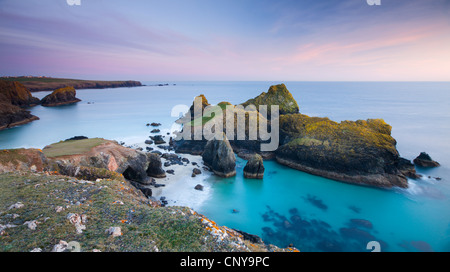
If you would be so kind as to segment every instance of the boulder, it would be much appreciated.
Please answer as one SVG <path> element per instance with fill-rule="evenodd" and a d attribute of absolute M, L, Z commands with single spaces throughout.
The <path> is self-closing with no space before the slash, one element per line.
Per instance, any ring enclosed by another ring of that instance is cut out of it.
<path fill-rule="evenodd" d="M 76 98 L 76 90 L 72 87 L 63 87 L 65 88 L 61 88 L 54 91 L 50 94 L 44 97 L 41 101 L 41 105 L 44 106 L 50 107 L 71 104 L 81 101 L 80 99 Z"/>
<path fill-rule="evenodd" d="M 199 184 L 198 184 L 193 188 L 196 190 L 203 191 L 204 186 L 203 186 Z"/>
<path fill-rule="evenodd" d="M 256 179 L 261 179 L 263 178 L 265 169 L 263 164 L 263 160 L 261 156 L 257 154 L 254 154 L 248 161 L 245 167 L 244 168 L 244 176 L 245 178 Z"/>
<path fill-rule="evenodd" d="M 152 153 L 148 153 L 147 155 L 149 164 L 147 169 L 146 172 L 148 176 L 156 178 L 162 178 L 166 177 L 165 171 L 162 168 L 162 164 L 160 156 L 156 154 Z"/>
<path fill-rule="evenodd" d="M 217 175 L 223 177 L 229 177 L 237 175 L 235 170 L 236 164 L 236 160 L 235 155 L 231 146 L 227 139 L 225 134 L 223 134 L 223 140 L 212 139 L 206 144 L 205 149 L 202 155 L 203 160 L 206 165 Z"/>
<path fill-rule="evenodd" d="M 421 152 L 419 156 L 414 159 L 414 164 L 421 167 L 431 168 L 432 167 L 436 167 L 440 166 L 440 164 L 432 159 L 426 152 Z"/>
<path fill-rule="evenodd" d="M 164 144 L 166 143 L 163 138 L 162 135 L 156 135 L 154 136 L 150 136 L 150 137 L 154 142 L 156 144 Z"/>

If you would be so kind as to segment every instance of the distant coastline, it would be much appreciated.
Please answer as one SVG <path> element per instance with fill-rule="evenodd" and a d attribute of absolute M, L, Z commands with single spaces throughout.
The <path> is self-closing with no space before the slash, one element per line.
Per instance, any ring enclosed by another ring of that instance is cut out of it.
<path fill-rule="evenodd" d="M 69 79 L 62 78 L 42 77 L 22 76 L 20 77 L 0 77 L 0 80 L 11 81 L 15 81 L 19 82 L 29 89 L 30 92 L 49 91 L 70 86 L 74 87 L 76 89 L 98 89 L 109 88 L 130 87 L 134 87 L 145 86 L 141 82 L 132 80 L 122 81 L 109 81 L 91 80 Z"/>

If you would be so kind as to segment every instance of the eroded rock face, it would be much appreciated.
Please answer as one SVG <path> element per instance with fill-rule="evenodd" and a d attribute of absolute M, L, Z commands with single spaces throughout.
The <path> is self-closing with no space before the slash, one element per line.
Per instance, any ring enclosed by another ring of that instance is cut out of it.
<path fill-rule="evenodd" d="M 9 103 L 16 106 L 23 107 L 27 107 L 36 105 L 40 102 L 38 98 L 33 97 L 29 90 L 22 84 L 18 82 L 12 81 L 6 81 L 0 80 L 0 101 Z"/>
<path fill-rule="evenodd" d="M 0 150 L 0 173 L 6 172 L 30 171 L 35 172 L 41 172 L 49 170 L 49 161 L 40 149 L 10 149 L 8 150 Z"/>
<path fill-rule="evenodd" d="M 235 170 L 236 164 L 236 159 L 232 148 L 230 144 L 225 135 L 223 135 L 223 140 L 219 140 L 213 139 L 206 144 L 205 149 L 202 155 L 203 160 L 206 165 L 211 168 L 211 169 L 216 175 L 224 177 L 229 177 L 237 175 Z"/>
<path fill-rule="evenodd" d="M 63 87 L 65 88 L 61 88 L 54 91 L 50 94 L 44 97 L 41 101 L 41 105 L 49 107 L 56 106 L 71 104 L 81 101 L 80 99 L 76 98 L 76 90 L 72 87 Z"/>
<path fill-rule="evenodd" d="M 432 159 L 426 152 L 421 152 L 421 154 L 417 157 L 413 161 L 417 166 L 429 168 L 432 167 L 436 167 L 440 166 L 440 164 Z"/>
<path fill-rule="evenodd" d="M 261 179 L 263 178 L 265 169 L 263 163 L 263 159 L 260 155 L 256 154 L 254 154 L 248 161 L 245 167 L 244 168 L 244 176 L 245 178 L 256 179 Z"/>
<path fill-rule="evenodd" d="M 146 183 L 149 179 L 147 175 L 147 170 L 149 166 L 149 161 L 146 153 L 122 146 L 114 141 L 104 140 L 99 142 L 99 144 L 89 149 L 78 154 L 63 154 L 50 158 L 54 161 L 57 161 L 59 166 L 60 170 L 66 169 L 68 175 L 73 176 L 72 172 L 82 170 L 82 173 L 86 173 L 86 175 L 90 176 L 96 172 L 95 169 L 104 169 L 118 173 L 123 175 L 124 178 L 141 183 Z M 69 150 L 81 146 L 86 145 L 94 139 L 88 139 L 84 140 L 80 140 L 67 142 L 66 148 Z M 52 149 L 52 145 L 44 148 L 44 152 Z M 63 164 L 67 167 L 62 167 Z"/>
<path fill-rule="evenodd" d="M 38 98 L 33 97 L 27 88 L 18 82 L 13 82 L 0 80 L 0 130 L 3 129 L 10 128 L 15 126 L 22 125 L 35 120 L 38 120 L 39 118 L 31 114 L 30 111 L 24 109 L 21 107 L 28 107 L 36 105 L 40 102 Z"/>

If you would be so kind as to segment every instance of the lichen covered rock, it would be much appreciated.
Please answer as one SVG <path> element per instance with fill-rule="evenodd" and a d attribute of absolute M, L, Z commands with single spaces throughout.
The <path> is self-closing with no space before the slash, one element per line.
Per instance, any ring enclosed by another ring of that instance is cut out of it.
<path fill-rule="evenodd" d="M 390 136 L 391 127 L 380 119 L 375 119 L 352 121 L 344 121 L 340 123 L 332 121 L 327 118 L 311 117 L 300 114 L 280 116 L 280 137 L 282 146 L 278 147 L 276 158 L 278 162 L 299 170 L 336 180 L 353 183 L 383 187 L 390 187 L 394 186 L 407 187 L 407 178 L 401 170 L 399 165 L 403 163 L 396 148 L 396 140 Z"/>
<path fill-rule="evenodd" d="M 41 101 L 41 105 L 50 107 L 55 106 L 59 106 L 63 105 L 72 104 L 81 101 L 80 99 L 76 98 L 76 90 L 72 87 L 63 87 L 65 88 L 61 88 L 54 91 L 50 94 L 44 97 Z"/>
<path fill-rule="evenodd" d="M 255 105 L 258 110 L 260 105 L 268 105 L 268 114 L 270 114 L 272 105 L 279 105 L 279 114 L 294 114 L 299 112 L 299 107 L 296 101 L 286 87 L 285 84 L 281 84 L 277 85 L 274 85 L 270 87 L 267 93 L 265 91 L 258 96 L 252 99 L 250 99 L 243 103 L 242 105 L 246 106 L 251 104 Z"/>

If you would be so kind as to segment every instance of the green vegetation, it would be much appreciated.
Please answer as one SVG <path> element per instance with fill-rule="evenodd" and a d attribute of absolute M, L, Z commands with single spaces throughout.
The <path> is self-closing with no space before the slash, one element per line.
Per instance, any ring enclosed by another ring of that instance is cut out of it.
<path fill-rule="evenodd" d="M 271 105 L 279 105 L 279 114 L 291 114 L 299 112 L 299 107 L 297 103 L 290 92 L 289 92 L 284 84 L 280 84 L 278 85 L 274 85 L 270 87 L 267 93 L 263 92 L 258 96 L 254 98 L 249 100 L 242 104 L 243 106 L 247 106 L 251 104 L 255 105 L 258 110 L 260 105 L 268 105 L 268 113 L 270 116 L 271 110 Z"/>
<path fill-rule="evenodd" d="M 94 147 L 108 142 L 109 141 L 101 138 L 94 138 L 90 139 L 76 140 L 63 141 L 47 146 L 43 149 L 43 153 L 49 158 L 62 156 L 82 154 L 87 152 Z"/>
<path fill-rule="evenodd" d="M 0 251 L 30 251 L 35 248 L 40 248 L 44 251 L 50 251 L 61 239 L 67 242 L 74 241 L 81 243 L 81 251 L 91 251 L 95 249 L 103 251 L 188 251 L 211 250 L 210 245 L 201 237 L 207 233 L 199 219 L 191 214 L 188 208 L 171 207 L 167 208 L 152 208 L 138 190 L 123 181 L 109 180 L 87 183 L 63 176 L 50 176 L 34 174 L 0 174 L 0 224 L 12 224 L 17 227 L 6 228 L 0 238 Z M 75 228 L 66 217 L 70 213 L 87 216 L 86 229 L 81 233 L 77 233 Z M 120 227 L 123 235 L 113 238 L 104 231 L 111 227 Z M 24 222 L 37 220 L 37 226 L 35 230 L 28 229 Z M 21 201 L 23 208 L 8 210 L 9 206 Z M 57 207 L 63 207 L 64 211 L 56 212 Z"/>
<path fill-rule="evenodd" d="M 370 119 L 366 121 L 360 120 L 355 122 L 351 121 L 344 121 L 340 123 L 334 122 L 327 118 L 311 117 L 300 114 L 284 115 L 280 117 L 280 128 L 281 132 L 287 135 L 292 139 L 290 145 L 293 146 L 297 144 L 302 145 L 321 145 L 326 143 L 327 145 L 345 147 L 349 150 L 359 147 L 373 147 L 379 149 L 384 149 L 394 154 L 398 154 L 395 146 L 397 142 L 390 135 L 391 127 L 381 119 Z"/>

